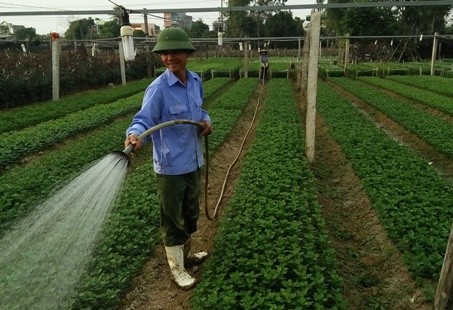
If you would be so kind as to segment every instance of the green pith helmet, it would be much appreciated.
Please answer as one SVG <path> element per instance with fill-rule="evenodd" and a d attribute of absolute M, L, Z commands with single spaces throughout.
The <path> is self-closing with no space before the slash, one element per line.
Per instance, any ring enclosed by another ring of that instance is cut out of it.
<path fill-rule="evenodd" d="M 192 52 L 195 52 L 196 50 L 192 44 L 190 43 L 189 38 L 187 34 L 183 29 L 179 28 L 166 28 L 160 32 L 158 37 L 156 46 L 153 48 L 152 52 L 158 53 L 163 51 L 180 50 L 184 50 Z"/>

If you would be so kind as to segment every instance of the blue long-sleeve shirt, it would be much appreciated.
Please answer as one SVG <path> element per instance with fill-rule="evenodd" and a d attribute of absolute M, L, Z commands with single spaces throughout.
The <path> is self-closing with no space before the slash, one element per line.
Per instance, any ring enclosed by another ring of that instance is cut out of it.
<path fill-rule="evenodd" d="M 209 115 L 202 108 L 203 89 L 200 77 L 191 71 L 187 71 L 187 84 L 186 86 L 168 69 L 149 85 L 145 92 L 141 109 L 134 117 L 132 123 L 126 131 L 126 135 L 133 134 L 139 135 L 148 129 L 166 121 L 184 119 L 198 122 L 203 121 L 211 122 Z M 177 175 L 192 172 L 202 166 L 204 162 L 202 148 L 202 143 L 198 127 L 190 124 L 179 124 L 163 128 L 151 134 L 153 145 L 153 161 L 154 171 L 159 174 Z"/>

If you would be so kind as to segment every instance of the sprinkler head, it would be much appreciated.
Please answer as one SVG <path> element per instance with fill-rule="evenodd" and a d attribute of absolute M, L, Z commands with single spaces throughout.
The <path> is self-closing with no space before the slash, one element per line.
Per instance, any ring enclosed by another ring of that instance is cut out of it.
<path fill-rule="evenodd" d="M 114 151 L 111 153 L 119 156 L 127 161 L 127 167 L 130 167 L 131 163 L 131 161 L 128 155 L 129 154 L 127 154 L 122 151 Z"/>

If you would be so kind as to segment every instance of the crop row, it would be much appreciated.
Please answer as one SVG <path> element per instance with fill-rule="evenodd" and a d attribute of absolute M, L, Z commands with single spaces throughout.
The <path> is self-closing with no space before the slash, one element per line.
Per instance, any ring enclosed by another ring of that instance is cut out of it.
<path fill-rule="evenodd" d="M 220 58 L 192 59 L 188 65 L 189 70 L 195 72 L 204 80 L 208 80 L 215 77 L 221 77 L 236 78 L 242 65 L 242 61 L 241 58 L 225 57 Z M 167 69 L 164 67 L 160 67 L 155 70 L 155 75 L 157 76 L 163 73 Z"/>
<path fill-rule="evenodd" d="M 450 138 L 453 137 L 453 125 L 447 121 L 421 110 L 410 104 L 401 102 L 390 95 L 375 89 L 372 87 L 363 83 L 349 79 L 341 78 L 332 78 L 331 81 L 345 89 L 359 98 L 368 104 L 379 110 L 425 141 L 433 146 L 440 152 L 444 154 L 449 158 L 453 158 L 453 140 Z"/>
<path fill-rule="evenodd" d="M 87 91 L 64 97 L 56 101 L 49 101 L 16 108 L 2 110 L 0 117 L 0 132 L 5 133 L 9 131 L 17 131 L 26 127 L 50 120 L 60 118 L 72 113 L 100 104 L 110 103 L 133 95 L 144 90 L 151 81 L 148 79 L 132 82 L 125 86 L 110 87 L 95 91 Z"/>
<path fill-rule="evenodd" d="M 72 113 L 60 118 L 41 123 L 35 126 L 25 128 L 25 129 L 11 132 L 0 135 L 0 168 L 5 168 L 8 164 L 18 163 L 22 157 L 52 146 L 73 135 L 93 129 L 115 118 L 135 110 L 139 109 L 143 95 L 141 92 L 130 97 L 122 99 L 112 103 L 96 105 L 87 109 L 78 112 Z"/>
<path fill-rule="evenodd" d="M 344 64 L 334 59 L 322 58 L 319 63 L 319 75 L 324 78 L 333 77 L 344 77 L 375 76 L 383 77 L 384 76 L 401 76 L 412 75 L 414 76 L 431 75 L 431 64 L 427 62 L 411 62 L 401 63 L 389 62 L 377 63 L 373 62 L 365 63 L 348 64 L 347 68 L 345 68 Z M 453 73 L 450 60 L 436 61 L 434 72 L 436 76 L 445 76 L 452 77 Z"/>
<path fill-rule="evenodd" d="M 130 116 L 125 120 L 119 120 L 120 124 L 116 121 L 108 125 L 100 132 L 95 129 L 92 134 L 88 134 L 86 138 L 76 140 L 59 148 L 59 151 L 52 152 L 42 158 L 38 158 L 26 166 L 17 166 L 6 171 L 0 178 L 2 193 L 0 197 L 0 233 L 8 222 L 24 213 L 33 205 L 46 197 L 59 183 L 63 181 L 65 176 L 74 174 L 81 168 L 110 150 L 120 148 L 124 134 L 123 130 L 130 124 Z M 209 81 L 205 94 L 205 98 L 209 98 L 215 92 L 230 80 L 220 78 Z M 101 95 L 94 95 L 90 92 L 85 92 L 85 97 L 92 98 L 103 98 L 104 95 L 109 96 L 103 91 L 98 91 Z M 30 138 L 35 137 L 36 129 L 44 125 L 40 124 L 24 131 L 31 134 Z M 73 97 L 68 97 L 68 102 L 76 102 L 78 98 L 84 98 L 80 94 Z M 29 111 L 26 107 L 14 109 L 18 111 L 22 110 Z M 106 100 L 99 100 L 98 105 L 107 106 L 99 103 Z M 77 118 L 82 117 L 80 114 L 75 114 Z M 133 102 L 140 102 L 139 97 Z M 94 110 L 89 110 L 95 117 Z M 42 148 L 49 147 L 46 143 Z M 119 135 L 111 134 L 116 131 Z M 82 155 L 85 150 L 87 155 Z M 67 117 L 75 117 L 68 114 Z M 13 139 L 19 139 L 15 135 Z M 83 116 L 82 121 L 87 119 Z M 116 108 L 111 111 L 119 110 Z"/>
<path fill-rule="evenodd" d="M 129 173 L 117 203 L 104 229 L 104 236 L 96 252 L 91 267 L 81 280 L 79 291 L 74 301 L 74 308 L 114 308 L 122 292 L 129 287 L 132 278 L 139 270 L 143 262 L 153 250 L 156 244 L 160 242 L 160 236 L 158 235 L 159 219 L 154 181 L 150 176 L 152 169 L 150 160 L 145 164 L 135 166 L 133 159 L 132 166 L 133 170 Z M 251 98 L 259 82 L 257 79 L 244 79 L 236 82 L 230 89 L 215 100 L 209 103 L 207 109 L 212 117 L 215 134 L 209 137 L 209 150 L 212 155 L 230 132 L 232 127 Z M 147 157 L 151 156 L 151 151 L 147 150 Z"/>
<path fill-rule="evenodd" d="M 0 198 L 0 235 L 5 231 L 14 220 L 25 216 L 31 208 L 42 201 L 55 190 L 63 186 L 85 166 L 91 163 L 112 150 L 117 149 L 121 146 L 124 138 L 124 130 L 129 125 L 132 115 L 128 116 L 82 138 L 77 139 L 42 157 L 25 166 L 17 166 L 9 170 L 0 176 L 0 184 L 2 191 Z M 139 251 L 149 252 L 149 234 L 143 233 L 151 229 L 155 231 L 158 226 L 157 216 L 154 212 L 154 222 L 144 224 L 142 215 L 153 215 L 155 203 L 147 204 L 147 198 L 135 204 L 134 198 L 129 195 L 126 188 L 124 195 L 127 201 L 127 208 L 121 208 L 117 213 L 113 214 L 110 221 L 114 222 L 120 218 L 121 225 L 114 224 L 104 233 L 105 239 L 98 250 L 98 255 L 94 260 L 93 265 L 102 265 L 101 270 L 108 270 L 107 275 L 103 274 L 95 280 L 89 276 L 87 281 L 97 281 L 103 283 L 101 297 L 90 295 L 93 291 L 85 290 L 80 293 L 79 300 L 88 299 L 90 304 L 101 298 L 101 308 L 113 300 L 118 300 L 118 282 L 125 284 L 125 279 L 130 280 L 132 275 L 128 267 L 138 269 L 141 263 L 140 256 L 134 256 Z M 237 110 L 230 119 L 224 115 L 222 121 L 231 127 L 241 112 L 240 105 L 244 106 L 251 97 L 259 81 L 250 79 L 242 81 L 232 89 L 229 97 L 231 102 L 225 102 Z M 152 184 L 146 186 L 150 179 L 149 175 L 152 170 L 149 160 L 147 165 L 139 166 L 135 172 L 141 171 L 142 175 L 135 173 L 131 175 L 138 175 L 138 181 L 130 177 L 132 188 L 139 188 L 150 195 L 154 195 Z M 117 264 L 120 259 L 111 255 L 102 256 L 103 246 L 111 241 L 114 250 L 127 250 L 128 254 L 127 260 L 129 264 L 122 268 L 117 268 Z M 144 236 L 143 242 L 129 243 L 129 234 L 124 234 L 124 229 L 131 233 L 140 229 L 140 233 L 133 236 Z M 216 130 L 216 137 L 225 137 L 228 133 L 229 128 L 218 126 Z M 219 82 L 210 82 L 213 92 L 226 83 L 224 78 Z M 217 147 L 221 138 L 211 140 L 210 146 L 211 152 Z M 220 104 L 215 104 L 216 110 L 228 111 Z M 115 274 L 112 281 L 106 278 L 113 269 Z M 242 94 L 239 100 L 234 99 L 235 92 Z M 134 220 L 130 221 L 130 214 L 134 214 Z M 209 86 L 205 95 L 209 96 Z M 115 240 L 109 240 L 110 236 L 114 236 Z M 152 240 L 157 241 L 157 237 Z"/>
<path fill-rule="evenodd" d="M 203 82 L 204 97 L 204 101 L 206 102 L 218 92 L 225 88 L 226 86 L 232 82 L 232 80 L 228 78 L 222 78 L 218 77 L 220 78 L 214 78 L 207 81 Z"/>
<path fill-rule="evenodd" d="M 390 76 L 386 78 L 388 79 L 416 87 L 434 92 L 442 95 L 447 96 L 453 97 L 453 79 L 450 79 L 437 76 Z"/>
<path fill-rule="evenodd" d="M 203 280 L 196 288 L 192 302 L 194 309 L 338 309 L 344 307 L 341 291 L 341 281 L 336 273 L 333 253 L 329 245 L 324 221 L 320 213 L 313 177 L 304 158 L 303 136 L 300 119 L 294 100 L 291 84 L 288 80 L 272 79 L 269 83 L 262 117 L 258 125 L 254 143 L 248 150 L 234 196 L 227 206 L 228 213 L 221 223 L 220 231 L 215 239 L 214 250 L 203 271 Z"/>
<path fill-rule="evenodd" d="M 84 167 L 106 154 L 121 147 L 124 140 L 124 132 L 130 123 L 132 115 L 128 115 L 94 131 L 82 138 L 74 140 L 67 144 L 62 145 L 59 149 L 37 158 L 32 162 L 26 165 L 20 165 L 13 168 L 0 175 L 0 188 L 2 189 L 0 193 L 0 236 L 4 230 L 12 221 L 25 215 L 32 208 L 37 204 L 43 201 L 55 190 L 57 190 L 63 186 Z"/>
<path fill-rule="evenodd" d="M 397 246 L 403 255 L 410 272 L 417 278 L 437 279 L 441 268 L 445 249 L 453 216 L 453 187 L 445 180 L 423 159 L 410 149 L 401 146 L 380 130 L 368 119 L 364 116 L 346 99 L 322 82 L 318 89 L 318 105 L 320 113 L 329 128 L 330 134 L 341 146 L 356 173 L 360 178 L 365 190 L 378 214 L 390 237 Z"/>
<path fill-rule="evenodd" d="M 419 102 L 427 106 L 435 108 L 446 113 L 451 116 L 453 116 L 453 95 L 443 95 L 430 91 L 432 90 L 421 89 L 417 87 L 399 83 L 393 80 L 371 77 L 361 77 L 357 79 L 365 82 L 393 92 L 394 93 L 401 95 L 414 101 L 415 102 Z M 443 78 L 446 82 L 450 81 L 450 87 L 447 89 L 453 89 L 453 80 Z M 433 82 L 436 80 L 426 79 L 420 80 L 416 79 L 420 82 L 424 80 L 428 80 Z M 415 77 L 411 77 L 415 81 Z"/>

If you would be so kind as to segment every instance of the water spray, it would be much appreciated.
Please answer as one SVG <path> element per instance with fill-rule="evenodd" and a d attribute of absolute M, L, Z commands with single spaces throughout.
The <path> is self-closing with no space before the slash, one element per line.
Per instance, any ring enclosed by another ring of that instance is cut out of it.
<path fill-rule="evenodd" d="M 204 124 L 201 122 L 197 122 L 190 120 L 181 119 L 179 120 L 174 120 L 161 123 L 148 129 L 138 136 L 138 140 L 142 140 L 154 132 L 166 127 L 174 125 L 185 124 L 193 125 L 204 129 Z M 213 215 L 209 214 L 207 199 L 208 186 L 209 164 L 208 138 L 205 135 L 205 158 L 206 162 L 205 177 L 205 193 L 204 197 L 205 213 L 208 220 L 212 220 L 217 217 L 217 207 L 214 211 Z M 115 151 L 111 154 L 116 154 L 127 160 L 129 166 L 131 165 L 131 161 L 129 157 L 130 153 L 134 150 L 135 146 L 134 144 L 131 144 L 122 151 Z"/>

